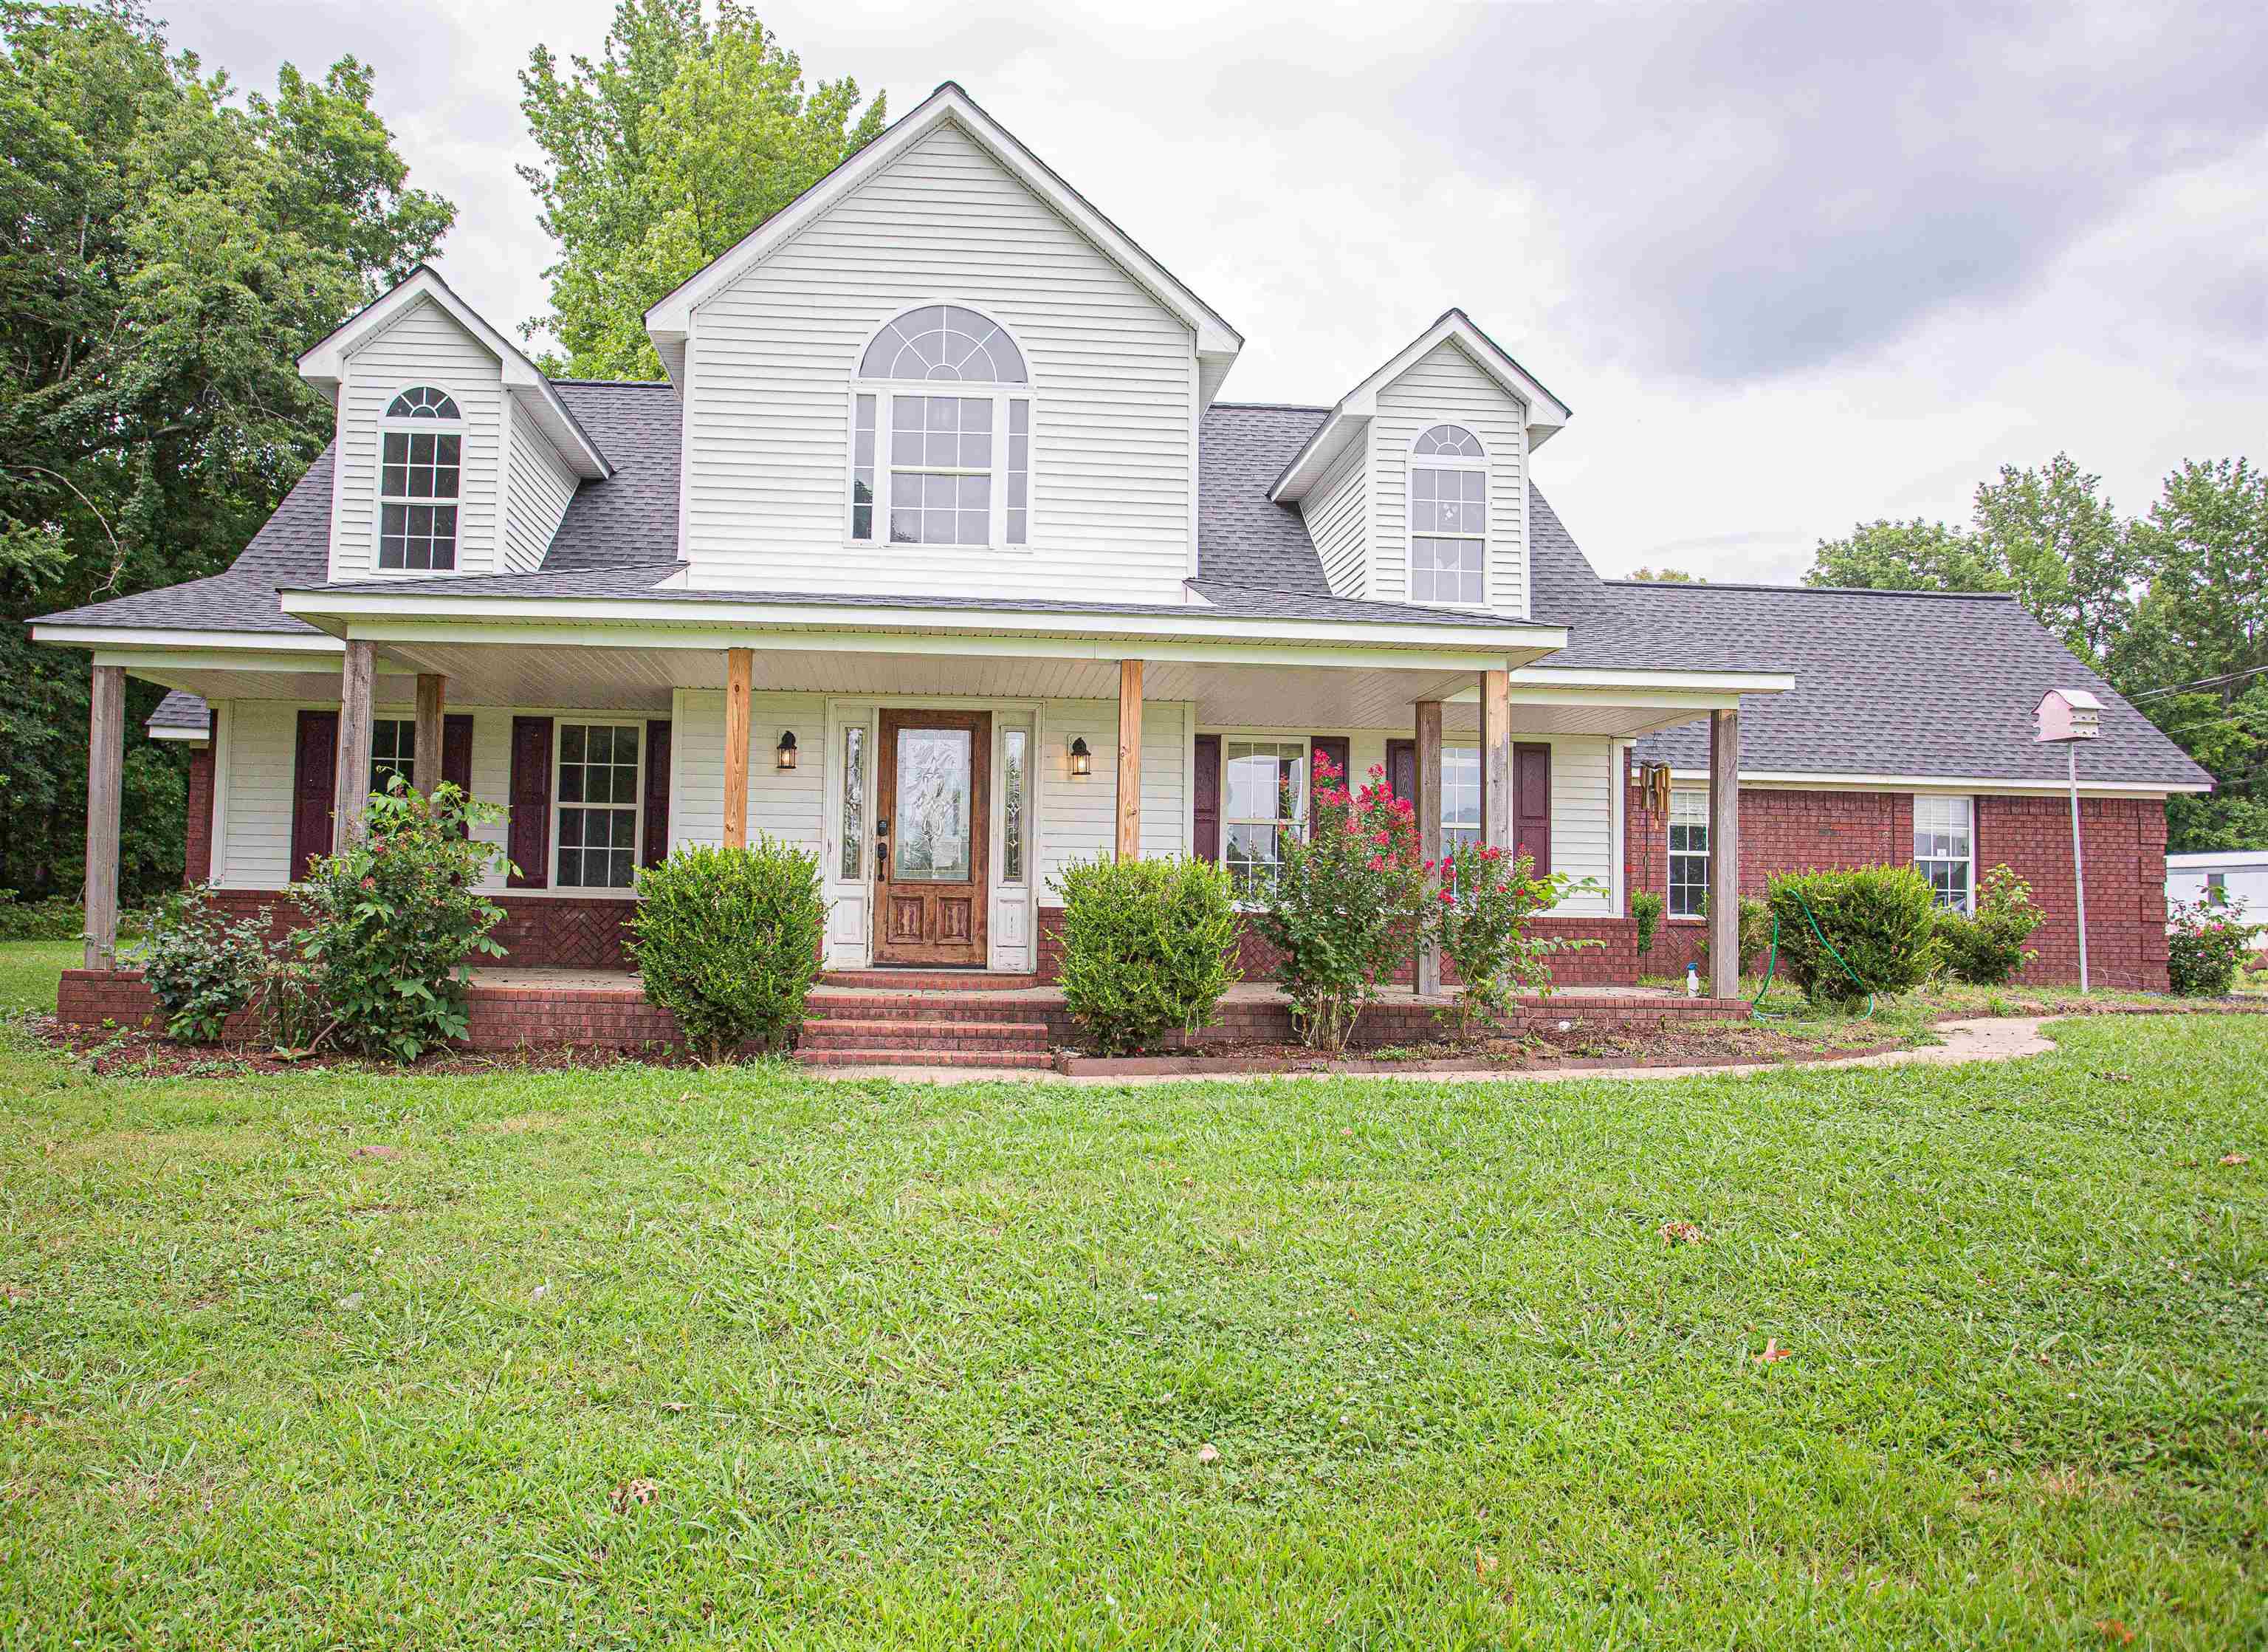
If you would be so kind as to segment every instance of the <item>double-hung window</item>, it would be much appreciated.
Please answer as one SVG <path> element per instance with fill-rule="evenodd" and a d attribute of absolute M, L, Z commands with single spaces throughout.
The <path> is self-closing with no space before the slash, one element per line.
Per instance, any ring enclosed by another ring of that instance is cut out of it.
<path fill-rule="evenodd" d="M 1486 452 L 1475 434 L 1461 426 L 1440 424 L 1422 432 L 1412 446 L 1409 476 L 1410 601 L 1420 603 L 1479 605 L 1484 604 L 1488 476 Z"/>
<path fill-rule="evenodd" d="M 1709 890 L 1709 794 L 1702 790 L 1677 789 L 1671 793 L 1668 833 L 1668 911 L 1672 917 L 1690 918 L 1702 916 Z"/>
<path fill-rule="evenodd" d="M 1013 340 L 989 318 L 961 306 L 942 305 L 910 311 L 883 328 L 864 352 L 852 399 L 848 535 L 853 542 L 1020 547 L 1029 543 L 1033 418 L 1027 365 Z"/>
<path fill-rule="evenodd" d="M 391 401 L 382 421 L 379 505 L 379 568 L 389 571 L 451 571 L 456 567 L 463 435 L 459 407 L 449 395 L 431 386 L 405 388 Z"/>
<path fill-rule="evenodd" d="M 628 889 L 634 884 L 640 819 L 641 726 L 635 724 L 561 721 L 557 723 L 556 887 Z"/>
<path fill-rule="evenodd" d="M 1225 775 L 1224 858 L 1241 895 L 1251 896 L 1273 878 L 1280 864 L 1283 834 L 1299 830 L 1306 811 L 1307 753 L 1305 741 L 1272 741 L 1229 739 L 1223 745 Z"/>
<path fill-rule="evenodd" d="M 1461 844 L 1478 844 L 1482 837 L 1481 792 L 1482 786 L 1480 752 L 1476 747 L 1445 747 L 1442 750 L 1442 832 L 1445 849 Z"/>
<path fill-rule="evenodd" d="M 1938 907 L 1965 911 L 1970 909 L 1973 888 L 1973 822 L 1970 799 L 1964 796 L 1917 796 L 1914 802 L 1914 865 L 1931 882 Z"/>
<path fill-rule="evenodd" d="M 381 794 L 387 791 L 389 778 L 398 773 L 405 788 L 414 785 L 415 734 L 416 725 L 412 719 L 375 719 L 372 724 L 372 758 L 369 791 Z"/>

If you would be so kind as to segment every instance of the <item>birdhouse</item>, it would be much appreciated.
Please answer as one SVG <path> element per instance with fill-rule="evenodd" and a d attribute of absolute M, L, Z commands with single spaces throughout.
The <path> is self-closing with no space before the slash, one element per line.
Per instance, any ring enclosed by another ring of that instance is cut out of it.
<path fill-rule="evenodd" d="M 2101 702 L 2092 692 L 2082 690 L 2051 690 L 2043 698 L 2036 712 L 2037 726 L 2036 741 L 2040 743 L 2060 743 L 2095 739 L 2100 734 Z"/>

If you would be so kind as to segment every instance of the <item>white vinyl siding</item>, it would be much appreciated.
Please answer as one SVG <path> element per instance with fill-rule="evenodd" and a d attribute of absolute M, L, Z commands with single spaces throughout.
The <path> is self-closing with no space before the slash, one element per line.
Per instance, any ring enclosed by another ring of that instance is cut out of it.
<path fill-rule="evenodd" d="M 1194 336 L 1148 293 L 1037 200 L 957 127 L 946 124 L 699 309 L 689 343 L 685 549 L 696 586 L 850 593 L 1001 595 L 1180 602 L 1189 566 L 1196 449 L 1190 411 L 1197 375 Z M 849 543 L 847 527 L 852 385 L 862 353 L 878 328 L 912 306 L 942 302 L 966 306 L 1000 323 L 1017 339 L 1030 368 L 1034 403 L 1033 501 L 1028 548 Z"/>
<path fill-rule="evenodd" d="M 1489 483 L 1485 568 L 1487 606 L 1501 613 L 1524 616 L 1528 610 L 1525 415 L 1519 403 L 1454 341 L 1443 341 L 1381 392 L 1368 440 L 1373 490 L 1368 588 L 1359 594 L 1377 601 L 1410 601 L 1408 493 L 1412 441 L 1424 431 L 1440 423 L 1461 425 L 1476 436 L 1487 450 Z"/>
<path fill-rule="evenodd" d="M 827 749 L 825 700 L 820 696 L 759 692 L 750 696 L 747 830 L 752 844 L 762 832 L 811 852 L 821 853 L 825 834 L 825 766 L 835 755 Z M 672 845 L 688 843 L 714 845 L 723 843 L 725 695 L 719 690 L 678 690 L 675 696 L 673 734 L 673 794 L 669 809 Z M 792 730 L 798 736 L 799 765 L 790 771 L 777 769 L 774 753 L 782 730 Z"/>
<path fill-rule="evenodd" d="M 409 387 L 429 384 L 446 393 L 459 406 L 463 437 L 455 573 L 477 574 L 498 571 L 499 473 L 505 401 L 498 361 L 435 305 L 420 301 L 350 356 L 340 390 L 329 578 L 434 577 L 428 570 L 379 574 L 376 517 L 382 417 L 394 396 Z"/>
<path fill-rule="evenodd" d="M 1552 910 L 1554 916 L 1586 917 L 1612 915 L 1614 865 L 1618 850 L 1613 830 L 1613 742 L 1604 737 L 1574 736 L 1550 738 L 1552 778 L 1552 869 L 1572 878 L 1592 880 L 1595 888 L 1580 891 Z M 1513 741 L 1523 742 L 1539 738 L 1514 733 Z"/>
<path fill-rule="evenodd" d="M 1329 588 L 1337 596 L 1357 600 L 1366 595 L 1369 477 L 1368 449 L 1366 441 L 1350 442 L 1347 453 L 1301 504 L 1302 514 L 1321 559 Z"/>
<path fill-rule="evenodd" d="M 228 704 L 225 771 L 217 782 L 224 795 L 225 841 L 217 845 L 213 859 L 215 881 L 225 889 L 275 889 L 290 881 L 288 867 L 291 842 L 298 714 L 297 704 L 264 701 L 236 701 Z"/>
<path fill-rule="evenodd" d="M 541 429 L 516 402 L 506 402 L 510 420 L 509 470 L 504 529 L 504 562 L 507 572 L 532 572 L 540 565 L 578 483 L 578 480 Z"/>

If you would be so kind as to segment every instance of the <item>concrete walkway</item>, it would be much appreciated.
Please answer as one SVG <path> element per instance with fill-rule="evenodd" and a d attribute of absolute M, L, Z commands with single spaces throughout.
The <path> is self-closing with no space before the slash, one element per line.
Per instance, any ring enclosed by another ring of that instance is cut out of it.
<path fill-rule="evenodd" d="M 833 1067 L 812 1070 L 811 1076 L 829 1079 L 889 1079 L 896 1081 L 952 1084 L 1006 1080 L 1108 1088 L 1196 1083 L 1248 1084 L 1287 1080 L 1323 1080 L 1340 1079 L 1460 1085 L 1514 1085 L 1542 1082 L 1642 1080 L 1750 1075 L 1795 1070 L 1884 1067 L 1909 1065 L 1947 1066 L 2013 1059 L 2050 1053 L 2055 1047 L 2041 1029 L 2056 1016 L 1978 1018 L 1940 1023 L 1934 1029 L 1944 1043 L 1871 1054 L 1808 1060 L 1730 1065 L 1595 1066 L 1491 1073 L 1432 1068 L 1418 1063 L 1392 1071 L 1338 1073 L 1325 1072 L 1163 1074 L 1132 1077 L 1066 1076 L 1047 1071 L 908 1066 Z"/>

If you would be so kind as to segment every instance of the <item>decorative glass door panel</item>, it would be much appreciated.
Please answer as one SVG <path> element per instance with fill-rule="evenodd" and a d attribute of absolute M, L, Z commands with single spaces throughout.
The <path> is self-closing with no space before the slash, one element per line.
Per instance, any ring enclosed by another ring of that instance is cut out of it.
<path fill-rule="evenodd" d="M 873 956 L 879 963 L 982 966 L 987 962 L 986 918 L 990 814 L 989 808 L 990 712 L 890 711 L 880 715 L 874 863 L 877 879 Z"/>

